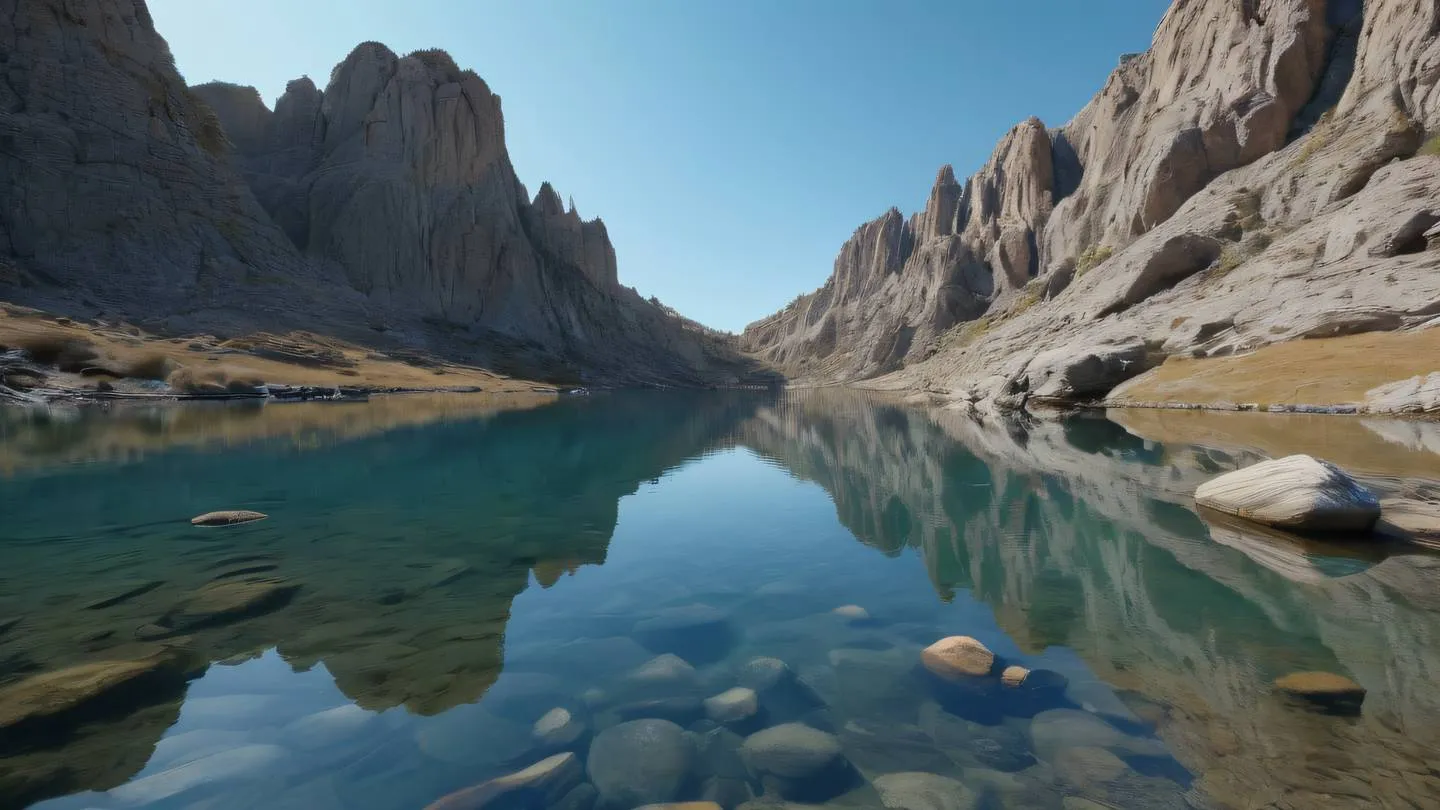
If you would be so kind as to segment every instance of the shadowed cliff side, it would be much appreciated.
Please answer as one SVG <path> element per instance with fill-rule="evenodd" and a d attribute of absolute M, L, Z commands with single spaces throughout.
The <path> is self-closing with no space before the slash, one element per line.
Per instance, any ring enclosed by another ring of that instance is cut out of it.
<path fill-rule="evenodd" d="M 292 83 L 272 113 L 252 89 L 229 85 L 186 87 L 142 0 L 33 0 L 0 15 L 0 37 L 7 53 L 0 96 L 0 297 L 78 318 L 128 319 L 158 333 L 222 335 L 303 329 L 383 348 L 404 348 L 518 373 L 577 381 L 701 384 L 732 383 L 757 369 L 737 355 L 728 337 L 690 322 L 618 283 L 616 258 L 603 223 L 564 209 L 548 183 L 531 201 L 515 176 L 506 151 L 499 99 L 474 72 L 460 70 L 443 51 L 421 51 L 402 58 L 377 43 L 362 43 L 335 71 L 324 93 L 306 78 Z"/>

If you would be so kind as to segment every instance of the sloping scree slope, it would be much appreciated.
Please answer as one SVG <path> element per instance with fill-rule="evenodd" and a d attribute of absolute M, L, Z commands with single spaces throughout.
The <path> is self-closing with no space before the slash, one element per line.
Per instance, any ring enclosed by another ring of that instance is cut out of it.
<path fill-rule="evenodd" d="M 517 179 L 506 152 L 500 102 L 480 78 L 437 50 L 400 57 L 377 43 L 362 44 L 337 67 L 324 93 L 306 78 L 292 83 L 272 113 L 253 89 L 229 85 L 186 86 L 143 0 L 8 0 L 0 10 L 0 298 L 67 314 L 132 319 L 161 330 L 229 333 L 302 327 L 375 344 L 425 350 L 480 364 L 515 354 L 609 380 L 693 382 L 732 378 L 744 369 L 726 342 L 617 283 L 615 254 L 602 224 L 565 209 L 548 183 L 532 201 Z"/>
<path fill-rule="evenodd" d="M 861 228 L 838 256 L 834 274 L 823 288 L 745 330 L 741 347 L 779 364 L 794 376 L 827 382 L 874 379 L 873 386 L 929 389 L 962 399 L 1015 406 L 1035 392 L 1058 399 L 1094 398 L 1170 356 L 1221 356 L 1280 341 L 1420 327 L 1440 312 L 1440 157 L 1430 154 L 1440 133 L 1440 0 L 1180 0 L 1161 20 L 1149 52 L 1124 57 L 1099 94 L 1067 125 L 1051 131 L 1032 118 L 1007 135 L 984 168 L 962 185 L 943 168 L 924 212 L 905 223 L 896 210 Z"/>

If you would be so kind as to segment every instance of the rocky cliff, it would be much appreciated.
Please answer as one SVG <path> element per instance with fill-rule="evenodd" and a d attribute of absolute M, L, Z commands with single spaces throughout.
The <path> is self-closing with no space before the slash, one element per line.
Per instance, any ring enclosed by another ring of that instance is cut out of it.
<path fill-rule="evenodd" d="M 1098 95 L 1069 123 L 1051 131 L 1032 118 L 1008 134 L 982 169 L 961 186 L 948 167 L 941 171 L 924 211 L 906 223 L 896 211 L 861 228 L 843 249 L 824 288 L 746 329 L 741 346 L 801 376 L 831 382 L 889 375 L 879 385 L 929 388 L 967 399 L 1016 404 L 1031 396 L 1065 399 L 1094 398 L 1168 357 L 1230 354 L 1285 340 L 1421 326 L 1440 310 L 1440 256 L 1433 230 L 1440 218 L 1440 2 L 1420 0 L 1190 0 L 1175 3 L 1159 24 L 1149 52 L 1124 58 Z"/>
<path fill-rule="evenodd" d="M 308 79 L 292 81 L 272 112 L 253 88 L 214 83 L 190 89 L 182 79 L 142 0 L 10 0 L 0 32 L 4 45 L 0 109 L 0 297 L 72 315 L 128 318 L 176 332 L 305 328 L 378 344 L 428 350 L 478 364 L 524 359 L 531 368 L 613 380 L 691 382 L 733 377 L 740 368 L 725 341 L 618 284 L 615 254 L 602 221 L 584 221 L 547 183 L 532 200 L 517 178 L 506 151 L 500 100 L 474 72 L 462 70 L 441 50 L 399 56 L 377 43 L 361 44 L 336 68 L 323 92 Z"/>

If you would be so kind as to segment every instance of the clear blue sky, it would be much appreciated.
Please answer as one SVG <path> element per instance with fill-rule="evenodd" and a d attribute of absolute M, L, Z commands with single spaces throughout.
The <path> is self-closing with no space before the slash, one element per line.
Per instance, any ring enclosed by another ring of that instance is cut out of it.
<path fill-rule="evenodd" d="M 962 177 L 978 169 L 1007 128 L 1034 114 L 1053 127 L 1065 122 L 1099 90 L 1122 52 L 1144 50 L 1169 0 L 528 0 L 149 0 L 158 29 L 168 39 L 180 70 L 191 84 L 216 79 L 255 85 L 272 105 L 287 80 L 309 74 L 322 88 L 332 67 L 362 40 L 381 40 L 399 53 L 439 46 L 479 73 L 503 99 L 509 149 L 519 175 L 533 193 L 543 179 L 574 200 L 583 216 L 603 216 L 616 247 L 621 281 L 709 325 L 734 331 L 824 283 L 842 243 L 856 227 L 895 205 L 907 214 L 923 206 L 938 167 L 951 162 Z"/>

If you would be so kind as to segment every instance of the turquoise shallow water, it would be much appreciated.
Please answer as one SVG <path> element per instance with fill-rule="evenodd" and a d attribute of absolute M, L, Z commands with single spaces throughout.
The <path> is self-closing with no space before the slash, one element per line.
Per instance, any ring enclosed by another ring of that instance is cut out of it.
<path fill-rule="evenodd" d="M 1262 456 L 1237 441 L 1198 446 L 1142 439 L 1099 417 L 1003 424 L 839 394 L 652 394 L 605 394 L 500 414 L 463 406 L 379 405 L 273 406 L 245 411 L 87 413 L 0 419 L 7 474 L 0 491 L 0 806 L 60 808 L 421 808 L 450 795 L 448 807 L 611 809 L 678 800 L 918 809 L 1142 807 L 1437 807 L 1440 783 L 1431 765 L 1440 717 L 1440 606 L 1437 558 L 1413 549 L 1344 550 L 1202 521 L 1188 500 L 1197 482 Z M 1293 702 L 1274 690 L 1273 679 L 1298 671 L 1338 673 L 1367 690 L 1359 713 Z M 60 699 L 67 710 L 35 713 L 38 681 L 99 662 L 147 674 Z M 926 645 L 963 634 L 998 656 L 988 675 L 942 680 L 921 666 Z M 269 520 L 221 529 L 192 528 L 188 517 L 222 507 L 262 510 Z M 524 789 L 459 791 L 546 761 Z M 1430 482 L 1388 478 L 1375 486 L 1428 490 Z M 1009 665 L 1031 670 L 1018 688 L 999 678 Z"/>

